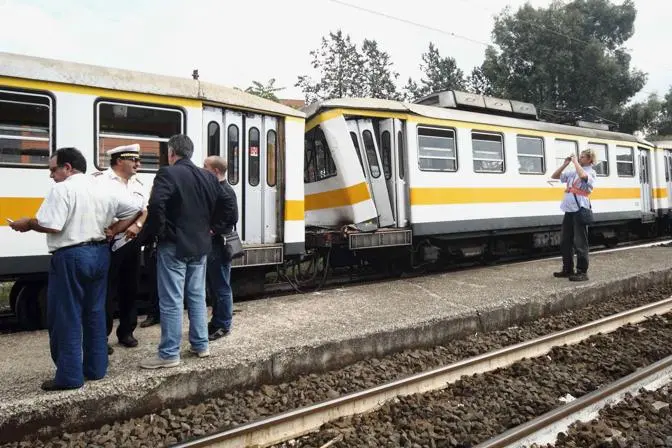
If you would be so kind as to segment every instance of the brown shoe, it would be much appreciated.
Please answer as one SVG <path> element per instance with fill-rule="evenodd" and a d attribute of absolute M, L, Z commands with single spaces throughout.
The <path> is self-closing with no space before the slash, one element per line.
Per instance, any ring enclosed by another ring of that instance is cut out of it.
<path fill-rule="evenodd" d="M 567 271 L 563 270 L 563 271 L 553 273 L 553 276 L 557 278 L 570 278 L 575 273 L 572 271 Z"/>
<path fill-rule="evenodd" d="M 570 276 L 569 279 L 570 281 L 577 282 L 584 281 L 588 281 L 589 279 L 586 273 L 580 272 Z"/>
<path fill-rule="evenodd" d="M 158 317 L 154 316 L 147 316 L 147 317 L 140 325 L 141 328 L 146 328 L 160 323 L 160 319 Z"/>

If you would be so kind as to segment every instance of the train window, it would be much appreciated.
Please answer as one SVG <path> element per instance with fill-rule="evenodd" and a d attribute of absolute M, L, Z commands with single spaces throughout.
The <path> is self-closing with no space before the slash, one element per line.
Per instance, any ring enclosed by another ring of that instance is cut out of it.
<path fill-rule="evenodd" d="M 260 177 L 260 131 L 255 127 L 249 128 L 248 137 L 248 181 L 251 186 L 255 186 L 259 185 Z"/>
<path fill-rule="evenodd" d="M 217 122 L 211 121 L 208 125 L 208 144 L 207 151 L 209 157 L 214 155 L 219 156 L 220 154 L 220 127 Z"/>
<path fill-rule="evenodd" d="M 366 176 L 366 175 L 364 167 L 358 140 L 357 135 L 356 133 L 351 131 L 350 134 L 354 146 L 356 151 L 363 174 Z"/>
<path fill-rule="evenodd" d="M 572 153 L 578 156 L 578 145 L 576 141 L 565 140 L 559 139 L 554 140 L 555 152 L 556 168 L 561 166 L 566 158 Z"/>
<path fill-rule="evenodd" d="M 0 90 L 0 165 L 11 165 L 41 167 L 47 167 L 49 163 L 49 157 L 53 146 L 52 131 L 53 127 L 52 118 L 52 99 L 46 95 L 13 92 Z"/>
<path fill-rule="evenodd" d="M 184 133 L 184 116 L 180 110 L 149 106 L 142 106 L 101 101 L 97 104 L 97 138 L 98 146 L 97 151 L 96 166 L 101 169 L 109 167 L 109 158 L 106 153 L 110 149 L 122 145 L 139 144 L 142 163 L 142 170 L 159 170 L 161 153 L 167 154 L 167 142 L 172 135 Z"/>
<path fill-rule="evenodd" d="M 594 143 L 588 142 L 588 148 L 594 150 L 596 154 L 597 162 L 594 166 L 595 171 L 597 176 L 601 176 L 605 177 L 609 175 L 608 153 L 608 149 L 606 144 Z"/>
<path fill-rule="evenodd" d="M 539 137 L 531 137 L 518 135 L 517 138 L 517 147 L 519 167 L 519 173 L 524 174 L 543 174 L 545 171 L 544 152 L 543 139 Z"/>
<path fill-rule="evenodd" d="M 383 168 L 385 179 L 390 179 L 392 174 L 391 145 L 391 139 L 389 131 L 384 131 L 381 136 L 381 156 Z"/>
<path fill-rule="evenodd" d="M 276 164 L 277 156 L 276 158 L 277 144 L 277 136 L 276 131 L 270 129 L 267 133 L 267 149 L 266 153 L 267 161 L 267 182 L 268 186 L 272 187 L 276 185 L 277 181 L 277 168 Z"/>
<path fill-rule="evenodd" d="M 304 182 L 309 183 L 320 181 L 326 178 L 336 176 L 336 167 L 331 155 L 326 139 L 322 130 L 318 127 L 311 130 L 306 133 L 305 142 L 305 147 Z"/>
<path fill-rule="evenodd" d="M 238 184 L 239 180 L 239 145 L 240 141 L 239 134 L 239 129 L 237 125 L 232 124 L 228 126 L 227 135 L 228 133 L 227 144 L 227 176 L 229 184 L 234 185 Z"/>
<path fill-rule="evenodd" d="M 403 136 L 402 132 L 398 131 L 397 135 L 398 141 L 398 156 L 399 178 L 404 179 L 405 172 L 404 171 L 404 155 Z"/>
<path fill-rule="evenodd" d="M 362 132 L 362 137 L 365 151 L 371 174 L 372 178 L 378 178 L 380 175 L 380 168 L 371 132 L 367 130 Z"/>
<path fill-rule="evenodd" d="M 418 127 L 419 166 L 420 170 L 427 171 L 445 171 L 452 172 L 457 171 L 457 153 L 455 137 L 455 131 L 451 129 L 436 128 Z"/>
<path fill-rule="evenodd" d="M 474 169 L 475 172 L 497 173 L 505 171 L 503 139 L 502 135 L 482 132 L 472 132 L 472 146 Z"/>
<path fill-rule="evenodd" d="M 618 176 L 623 177 L 634 177 L 635 173 L 634 164 L 634 149 L 630 147 L 620 146 L 616 146 L 616 156 L 617 172 Z"/>

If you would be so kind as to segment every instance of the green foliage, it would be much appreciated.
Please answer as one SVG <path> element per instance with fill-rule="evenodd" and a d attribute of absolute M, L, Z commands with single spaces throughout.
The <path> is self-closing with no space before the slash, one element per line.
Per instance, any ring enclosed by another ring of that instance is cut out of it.
<path fill-rule="evenodd" d="M 419 84 L 409 78 L 408 82 L 405 88 L 405 97 L 409 100 L 414 100 L 432 93 L 447 90 L 464 90 L 467 84 L 462 70 L 458 68 L 455 59 L 450 57 L 442 57 L 434 44 L 430 42 L 428 51 L 422 54 L 422 62 L 420 67 L 424 74 Z"/>
<path fill-rule="evenodd" d="M 556 0 L 547 8 L 535 8 L 528 4 L 522 7 L 514 14 L 508 8 L 496 18 L 492 37 L 498 49 L 488 48 L 481 69 L 495 95 L 531 102 L 541 108 L 556 109 L 577 109 L 588 106 L 596 106 L 605 114 L 616 114 L 644 85 L 647 77 L 644 73 L 630 68 L 630 56 L 623 45 L 633 34 L 636 11 L 632 0 L 626 0 L 620 5 L 616 5 L 607 0 L 577 0 L 567 3 Z"/>
<path fill-rule="evenodd" d="M 274 85 L 276 80 L 275 78 L 271 78 L 266 85 L 265 85 L 258 81 L 253 81 L 252 86 L 246 87 L 245 92 L 253 94 L 260 97 L 268 99 L 274 101 L 278 101 L 278 97 L 274 94 L 279 91 L 284 90 L 284 87 L 275 87 Z"/>

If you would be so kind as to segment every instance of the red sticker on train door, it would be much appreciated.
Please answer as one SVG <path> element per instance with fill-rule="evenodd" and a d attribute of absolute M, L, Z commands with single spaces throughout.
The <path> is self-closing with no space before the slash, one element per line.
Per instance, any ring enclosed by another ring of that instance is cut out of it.
<path fill-rule="evenodd" d="M 250 156 L 254 157 L 258 157 L 259 155 L 259 147 L 255 146 L 251 146 L 250 149 Z"/>

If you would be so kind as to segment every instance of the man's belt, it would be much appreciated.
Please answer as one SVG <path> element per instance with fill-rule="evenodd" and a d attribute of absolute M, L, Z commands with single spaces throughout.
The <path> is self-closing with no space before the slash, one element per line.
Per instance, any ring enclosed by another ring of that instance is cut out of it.
<path fill-rule="evenodd" d="M 104 240 L 96 240 L 88 241 L 68 246 L 62 247 L 57 249 L 52 253 L 55 253 L 62 250 L 86 246 L 91 246 L 107 244 L 107 240 L 102 239 Z"/>

